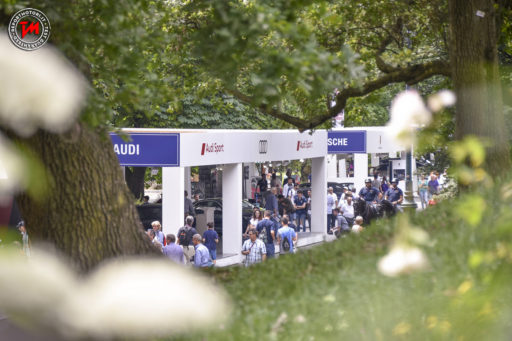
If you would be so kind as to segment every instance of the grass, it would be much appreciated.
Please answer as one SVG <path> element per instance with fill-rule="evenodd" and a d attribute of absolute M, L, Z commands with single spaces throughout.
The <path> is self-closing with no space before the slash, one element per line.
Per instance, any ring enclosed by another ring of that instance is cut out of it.
<path fill-rule="evenodd" d="M 248 268 L 216 269 L 212 274 L 231 296 L 234 310 L 227 324 L 207 333 L 190 335 L 183 339 L 225 340 L 507 340 L 511 331 L 512 275 L 512 197 L 503 194 L 497 189 L 481 194 L 487 207 L 477 219 L 464 216 L 479 213 L 455 208 L 470 205 L 475 196 L 447 200 L 413 217 L 412 224 L 423 228 L 429 235 L 429 246 L 423 247 L 430 263 L 430 270 L 394 278 L 385 277 L 377 271 L 377 261 L 389 251 L 398 220 L 380 220 L 359 235 L 350 235 L 346 238 Z"/>

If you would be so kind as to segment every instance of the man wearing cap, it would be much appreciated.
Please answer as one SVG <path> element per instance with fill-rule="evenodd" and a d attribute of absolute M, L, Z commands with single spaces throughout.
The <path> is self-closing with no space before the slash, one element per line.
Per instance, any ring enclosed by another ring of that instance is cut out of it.
<path fill-rule="evenodd" d="M 396 209 L 397 210 L 401 212 L 403 212 L 402 207 L 401 209 L 401 204 L 403 201 L 403 193 L 401 189 L 397 187 L 398 183 L 398 179 L 397 178 L 393 178 L 391 182 L 391 186 L 387 191 L 385 195 L 385 199 L 391 202 Z"/>
<path fill-rule="evenodd" d="M 382 195 L 378 189 L 374 187 L 372 187 L 372 179 L 368 177 L 365 181 L 365 187 L 361 189 L 359 193 L 359 197 L 364 200 L 368 203 L 375 203 L 382 198 Z"/>

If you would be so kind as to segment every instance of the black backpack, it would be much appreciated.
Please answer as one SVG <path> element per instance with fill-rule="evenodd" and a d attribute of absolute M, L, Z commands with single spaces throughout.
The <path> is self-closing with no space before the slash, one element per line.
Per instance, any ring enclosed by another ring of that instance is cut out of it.
<path fill-rule="evenodd" d="M 260 231 L 258 236 L 261 241 L 266 244 L 267 244 L 267 233 L 266 228 L 268 227 L 264 226 L 261 231 Z"/>
<path fill-rule="evenodd" d="M 184 227 L 182 228 L 181 229 L 178 237 L 179 243 L 180 245 L 184 246 L 188 246 L 190 242 L 189 233 L 193 229 L 188 230 Z"/>
<path fill-rule="evenodd" d="M 291 247 L 289 239 L 289 236 L 288 236 L 284 238 L 281 244 L 282 244 L 281 247 L 284 252 L 290 252 Z"/>

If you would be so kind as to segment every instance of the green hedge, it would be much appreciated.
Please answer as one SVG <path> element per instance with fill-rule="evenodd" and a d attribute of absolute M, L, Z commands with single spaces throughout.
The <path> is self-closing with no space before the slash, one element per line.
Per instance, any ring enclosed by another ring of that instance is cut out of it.
<path fill-rule="evenodd" d="M 231 296 L 234 306 L 230 322 L 216 330 L 201 335 L 191 334 L 188 339 L 213 340 L 461 340 L 507 340 L 511 331 L 512 291 L 512 188 L 505 184 L 478 194 L 464 195 L 457 199 L 450 199 L 415 215 L 411 223 L 424 229 L 429 235 L 429 245 L 422 247 L 430 261 L 430 269 L 420 272 L 393 278 L 386 277 L 378 272 L 376 263 L 389 249 L 398 220 L 380 220 L 359 235 L 351 235 L 342 239 L 248 268 L 235 268 L 215 270 L 212 274 Z M 477 206 L 482 204 L 486 206 L 481 216 Z M 194 319 L 191 315 L 191 331 Z"/>

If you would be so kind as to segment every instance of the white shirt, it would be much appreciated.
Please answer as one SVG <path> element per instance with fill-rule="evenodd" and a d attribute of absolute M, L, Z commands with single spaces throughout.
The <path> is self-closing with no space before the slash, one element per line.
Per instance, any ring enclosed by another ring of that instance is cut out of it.
<path fill-rule="evenodd" d="M 353 218 L 354 218 L 354 210 L 353 201 L 350 206 L 346 202 L 342 204 L 341 205 L 340 207 L 344 217 Z"/>
<path fill-rule="evenodd" d="M 291 198 L 289 199 L 293 201 L 293 199 L 296 193 L 294 189 L 294 187 L 293 183 L 289 187 L 287 183 L 283 188 L 283 196 L 286 198 Z"/>
<path fill-rule="evenodd" d="M 253 218 L 250 220 L 250 224 L 254 226 L 255 227 L 257 226 L 260 221 L 261 220 L 256 219 L 258 218 Z"/>
<path fill-rule="evenodd" d="M 335 193 L 330 194 L 329 192 L 327 195 L 327 214 L 332 214 L 332 211 L 336 204 L 337 198 L 337 197 Z"/>

